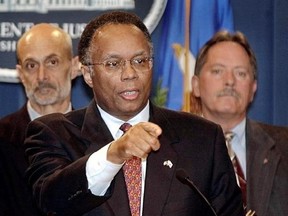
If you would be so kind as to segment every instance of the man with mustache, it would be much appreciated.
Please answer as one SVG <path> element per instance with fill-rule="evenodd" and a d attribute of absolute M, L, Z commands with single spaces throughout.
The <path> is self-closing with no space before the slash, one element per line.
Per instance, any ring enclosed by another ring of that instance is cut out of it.
<path fill-rule="evenodd" d="M 273 126 L 253 121 L 247 117 L 248 108 L 254 97 L 257 87 L 257 64 L 255 55 L 246 38 L 242 33 L 238 32 L 232 34 L 225 31 L 220 31 L 202 47 L 196 59 L 195 74 L 192 79 L 193 93 L 200 103 L 202 116 L 220 125 L 230 141 L 232 148 L 231 150 L 227 139 L 228 152 L 231 153 L 230 157 L 233 163 L 238 164 L 238 166 L 235 170 L 238 182 L 242 189 L 243 201 L 246 207 L 247 215 L 268 216 L 281 216 L 288 215 L 287 197 L 288 193 L 288 129 L 283 127 Z M 241 178 L 241 170 L 243 173 L 243 178 Z"/>
<path fill-rule="evenodd" d="M 42 23 L 34 26 L 21 36 L 17 44 L 17 63 L 16 68 L 25 90 L 28 100 L 20 110 L 5 117 L 0 120 L 0 134 L 1 146 L 0 153 L 2 166 L 1 167 L 1 180 L 0 184 L 3 189 L 0 194 L 1 198 L 0 202 L 4 205 L 1 211 L 5 216 L 9 215 L 18 216 L 16 215 L 27 216 L 39 215 L 33 201 L 24 175 L 28 165 L 23 146 L 26 128 L 29 122 L 40 116 L 56 112 L 65 113 L 72 110 L 71 99 L 71 87 L 72 81 L 77 75 L 79 63 L 78 57 L 73 57 L 72 41 L 69 35 L 61 29 L 55 26 L 46 23 Z"/>

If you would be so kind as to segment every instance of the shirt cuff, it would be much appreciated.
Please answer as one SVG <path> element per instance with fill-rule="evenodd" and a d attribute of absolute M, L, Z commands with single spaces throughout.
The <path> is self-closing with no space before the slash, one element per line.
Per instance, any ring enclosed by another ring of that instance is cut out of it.
<path fill-rule="evenodd" d="M 88 188 L 92 193 L 93 194 L 97 196 L 103 196 L 106 192 L 112 181 L 114 177 L 119 171 L 122 167 L 124 163 L 122 164 L 116 164 L 112 163 L 107 160 L 107 155 L 108 149 L 111 143 L 109 143 L 96 152 L 95 152 L 91 155 L 87 161 L 86 166 L 86 175 L 88 183 Z"/>

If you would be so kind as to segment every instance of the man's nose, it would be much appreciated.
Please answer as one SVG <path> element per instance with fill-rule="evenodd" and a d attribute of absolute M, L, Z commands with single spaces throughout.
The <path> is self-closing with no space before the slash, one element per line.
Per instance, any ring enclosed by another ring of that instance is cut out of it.
<path fill-rule="evenodd" d="M 39 81 L 42 81 L 47 79 L 47 72 L 44 66 L 42 65 L 39 66 L 38 77 L 37 77 Z"/>

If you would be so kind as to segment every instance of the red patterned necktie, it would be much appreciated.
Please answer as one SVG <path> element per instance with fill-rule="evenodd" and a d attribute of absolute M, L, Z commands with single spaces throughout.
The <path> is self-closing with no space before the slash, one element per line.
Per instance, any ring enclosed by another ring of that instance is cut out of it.
<path fill-rule="evenodd" d="M 133 157 L 133 158 L 125 162 L 123 168 L 125 179 L 128 194 L 131 213 L 132 216 L 139 216 L 140 214 L 141 193 L 141 187 L 142 179 L 141 181 L 142 176 L 141 167 L 141 159 L 136 157 Z M 120 130 L 121 130 L 125 133 L 131 126 L 129 123 L 125 123 L 121 125 Z"/>
<path fill-rule="evenodd" d="M 246 182 L 243 171 L 236 155 L 232 148 L 232 140 L 234 136 L 234 133 L 232 132 L 226 132 L 225 135 L 226 143 L 228 151 L 228 153 L 232 162 L 237 179 L 242 192 L 242 197 L 244 206 L 246 206 Z"/>

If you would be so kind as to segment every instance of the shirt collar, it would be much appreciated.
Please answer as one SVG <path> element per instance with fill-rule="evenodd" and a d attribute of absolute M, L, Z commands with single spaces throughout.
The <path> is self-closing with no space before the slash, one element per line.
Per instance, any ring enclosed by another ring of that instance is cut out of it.
<path fill-rule="evenodd" d="M 44 116 L 40 114 L 36 111 L 36 110 L 32 108 L 30 101 L 28 100 L 27 104 L 27 108 L 29 116 L 31 120 L 31 121 L 39 117 Z M 72 110 L 72 106 L 70 101 L 68 108 L 64 113 L 66 113 Z"/>
<path fill-rule="evenodd" d="M 245 134 L 246 118 L 244 118 L 237 126 L 232 129 L 232 131 L 235 135 L 235 138 L 239 140 L 237 141 L 242 141 L 245 135 Z M 245 148 L 245 143 L 246 142 L 239 142 L 237 143 L 241 143 L 242 146 L 244 143 L 244 146 L 241 147 Z"/>
<path fill-rule="evenodd" d="M 107 112 L 105 111 L 97 104 L 100 114 L 103 119 L 105 123 L 109 129 L 114 139 L 115 139 L 119 136 L 117 134 L 118 132 L 120 127 L 125 121 L 119 119 L 113 116 Z M 148 100 L 147 104 L 142 111 L 135 116 L 127 122 L 131 124 L 132 126 L 140 122 L 147 122 L 149 119 L 149 102 Z"/>

